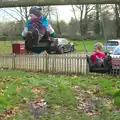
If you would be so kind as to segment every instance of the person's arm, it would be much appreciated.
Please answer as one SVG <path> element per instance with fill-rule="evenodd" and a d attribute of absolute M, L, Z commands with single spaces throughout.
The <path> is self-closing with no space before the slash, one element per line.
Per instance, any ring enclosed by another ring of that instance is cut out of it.
<path fill-rule="evenodd" d="M 49 22 L 47 20 L 47 16 L 44 16 L 41 20 L 42 24 L 46 27 L 44 28 L 48 28 L 49 24 Z"/>
<path fill-rule="evenodd" d="M 25 26 L 23 31 L 22 32 L 22 36 L 24 40 L 25 38 L 26 37 L 28 32 L 28 28 L 26 27 Z"/>
<path fill-rule="evenodd" d="M 23 39 L 26 37 L 31 24 L 32 24 L 32 21 L 30 20 L 28 20 L 27 24 L 25 26 L 23 32 L 22 30 L 22 35 Z"/>
<path fill-rule="evenodd" d="M 47 31 L 50 33 L 50 37 L 55 37 L 56 35 L 56 34 L 54 30 L 50 24 L 49 25 L 47 29 Z"/>
<path fill-rule="evenodd" d="M 50 37 L 55 37 L 56 35 L 55 31 L 54 30 L 47 20 L 47 16 L 45 16 L 42 18 L 42 22 L 43 24 L 46 28 L 50 35 Z"/>

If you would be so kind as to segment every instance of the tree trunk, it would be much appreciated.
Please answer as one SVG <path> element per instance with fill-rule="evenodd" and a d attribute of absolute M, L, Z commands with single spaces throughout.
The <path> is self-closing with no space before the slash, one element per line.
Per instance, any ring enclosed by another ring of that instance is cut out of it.
<path fill-rule="evenodd" d="M 99 5 L 96 5 L 96 14 L 95 27 L 95 32 L 96 36 L 99 36 L 100 34 L 100 13 L 99 8 L 100 10 Z"/>
<path fill-rule="evenodd" d="M 48 6 L 48 14 L 50 23 L 52 24 L 52 21 L 50 11 L 50 6 Z"/>
<path fill-rule="evenodd" d="M 80 5 L 80 25 L 79 26 L 81 30 L 81 33 L 84 37 L 83 26 L 83 17 L 84 5 Z"/>
<path fill-rule="evenodd" d="M 59 22 L 58 11 L 56 10 L 57 22 L 57 24 L 58 34 L 61 35 L 60 25 Z"/>
<path fill-rule="evenodd" d="M 119 14 L 118 5 L 116 3 L 115 8 L 115 13 L 116 25 L 116 38 L 120 38 L 120 20 L 119 22 L 120 19 Z"/>
<path fill-rule="evenodd" d="M 28 20 L 28 14 L 27 7 L 22 8 L 24 9 L 25 13 L 25 18 L 27 22 Z"/>
<path fill-rule="evenodd" d="M 86 34 L 88 29 L 88 6 L 90 5 L 85 5 L 85 14 L 84 19 L 83 30 L 83 34 L 87 35 Z"/>

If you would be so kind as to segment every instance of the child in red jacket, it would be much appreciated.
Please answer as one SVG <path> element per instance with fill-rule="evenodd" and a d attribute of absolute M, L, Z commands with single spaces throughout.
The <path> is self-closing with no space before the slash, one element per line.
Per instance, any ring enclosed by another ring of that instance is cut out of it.
<path fill-rule="evenodd" d="M 103 47 L 102 43 L 96 43 L 94 46 L 94 52 L 96 52 L 92 54 L 92 63 L 99 63 L 103 62 L 104 58 L 105 58 L 105 54 L 102 52 L 103 48 Z"/>
<path fill-rule="evenodd" d="M 91 55 L 90 60 L 89 62 L 91 67 L 101 67 L 103 64 L 104 58 L 105 60 L 105 54 L 102 52 L 103 48 L 103 44 L 101 43 L 96 43 L 93 48 L 94 48 L 94 53 Z"/>

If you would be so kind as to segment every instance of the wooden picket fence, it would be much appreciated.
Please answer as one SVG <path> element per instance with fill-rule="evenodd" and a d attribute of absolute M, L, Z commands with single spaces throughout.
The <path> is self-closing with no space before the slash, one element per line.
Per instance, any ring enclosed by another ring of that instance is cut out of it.
<path fill-rule="evenodd" d="M 112 66 L 113 70 L 111 72 L 112 75 L 120 75 L 120 56 L 119 55 L 117 56 L 112 56 Z"/>
<path fill-rule="evenodd" d="M 44 54 L 42 55 L 0 55 L 0 67 L 4 67 L 4 68 L 20 70 L 28 71 L 39 72 L 53 73 L 62 74 L 78 74 L 76 75 L 82 74 L 86 75 L 87 74 L 89 70 L 88 69 L 87 60 L 86 62 L 86 57 L 85 55 L 73 54 L 54 55 L 52 55 Z"/>

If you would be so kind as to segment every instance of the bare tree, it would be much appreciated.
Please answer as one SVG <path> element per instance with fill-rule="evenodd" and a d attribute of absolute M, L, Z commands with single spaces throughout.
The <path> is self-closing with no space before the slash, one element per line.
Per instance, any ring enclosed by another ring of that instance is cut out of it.
<path fill-rule="evenodd" d="M 59 15 L 57 14 L 59 14 L 57 8 L 56 7 L 52 7 L 50 8 L 49 6 L 48 11 L 49 9 L 48 13 L 50 20 L 51 18 L 51 15 L 54 15 L 56 18 L 57 30 L 59 35 L 63 34 L 61 32 L 59 19 Z M 52 21 L 53 20 L 51 20 L 51 21 Z"/>
<path fill-rule="evenodd" d="M 88 16 L 91 11 L 95 9 L 95 6 L 87 5 L 76 5 L 73 12 L 74 12 L 74 16 L 76 12 L 77 14 L 79 11 L 79 18 L 76 19 L 79 19 L 79 26 L 81 30 L 81 34 L 85 35 L 88 29 L 88 24 L 89 20 L 88 22 Z"/>
<path fill-rule="evenodd" d="M 56 13 L 57 23 L 57 27 L 59 35 L 61 35 L 61 31 L 60 27 L 59 18 L 58 11 L 56 9 Z"/>

